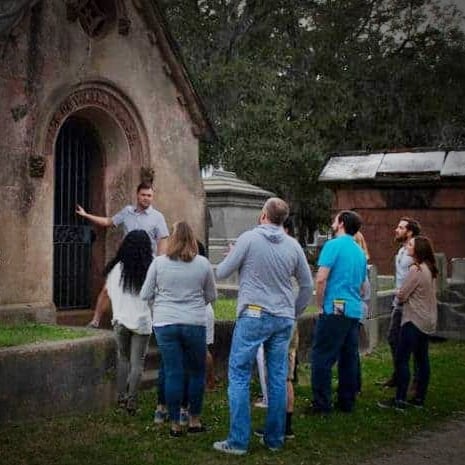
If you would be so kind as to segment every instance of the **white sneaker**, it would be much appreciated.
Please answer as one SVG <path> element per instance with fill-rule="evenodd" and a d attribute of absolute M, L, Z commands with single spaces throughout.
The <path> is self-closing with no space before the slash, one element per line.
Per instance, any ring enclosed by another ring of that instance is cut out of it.
<path fill-rule="evenodd" d="M 227 441 L 228 440 L 223 440 L 225 441 L 220 441 L 214 442 L 213 447 L 216 450 L 225 453 L 235 455 L 242 455 L 246 454 L 246 450 L 239 449 L 231 447 Z"/>
<path fill-rule="evenodd" d="M 159 410 L 156 410 L 154 414 L 154 423 L 159 425 L 164 423 L 164 422 L 168 420 L 168 412 Z"/>
<path fill-rule="evenodd" d="M 257 401 L 254 404 L 255 407 L 260 408 L 267 409 L 268 407 L 268 403 L 262 399 Z"/>
<path fill-rule="evenodd" d="M 265 442 L 264 437 L 261 437 L 260 440 L 260 444 L 261 444 L 270 450 L 270 451 L 274 452 L 278 452 L 280 449 L 281 448 L 272 447 L 268 446 Z"/>
<path fill-rule="evenodd" d="M 187 409 L 182 409 L 181 407 L 180 414 L 180 419 L 179 424 L 182 426 L 187 426 L 189 422 L 189 413 Z"/>

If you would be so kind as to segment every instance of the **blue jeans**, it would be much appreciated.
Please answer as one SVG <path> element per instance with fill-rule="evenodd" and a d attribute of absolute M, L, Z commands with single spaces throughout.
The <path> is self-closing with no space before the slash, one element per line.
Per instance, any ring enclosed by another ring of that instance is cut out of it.
<path fill-rule="evenodd" d="M 230 429 L 227 441 L 231 447 L 243 450 L 248 448 L 251 431 L 250 396 L 250 380 L 258 348 L 263 343 L 264 347 L 267 371 L 268 407 L 265 426 L 264 441 L 269 447 L 278 448 L 283 446 L 285 430 L 286 406 L 286 384 L 288 356 L 288 348 L 294 322 L 291 318 L 277 317 L 261 311 L 261 317 L 252 317 L 243 312 L 237 321 L 234 330 L 229 360 L 228 381 L 228 391 L 230 414 Z"/>
<path fill-rule="evenodd" d="M 410 321 L 401 326 L 399 341 L 396 356 L 397 388 L 396 399 L 404 401 L 406 400 L 410 377 L 409 363 L 411 354 L 413 353 L 415 370 L 415 378 L 417 383 L 415 397 L 420 401 L 424 402 L 426 395 L 430 377 L 429 349 L 428 348 L 429 344 L 428 335 L 422 332 Z"/>
<path fill-rule="evenodd" d="M 200 415 L 202 407 L 205 381 L 206 335 L 206 330 L 205 326 L 177 324 L 154 328 L 156 339 L 162 355 L 165 377 L 165 397 L 171 422 L 179 422 L 180 416 L 180 409 L 183 398 L 185 371 L 185 366 L 189 377 L 188 398 L 190 414 L 194 416 Z"/>
<path fill-rule="evenodd" d="M 332 407 L 331 390 L 332 368 L 336 361 L 339 361 L 338 366 L 339 385 L 338 390 L 338 402 L 341 409 L 345 411 L 351 411 L 354 406 L 357 391 L 358 379 L 359 320 L 339 315 L 324 314 L 319 316 L 316 326 L 311 353 L 311 362 L 313 405 L 316 410 L 324 412 L 330 412 Z"/>
<path fill-rule="evenodd" d="M 160 353 L 160 359 L 158 368 L 157 391 L 157 405 L 166 405 L 165 388 L 165 371 L 164 367 L 163 358 Z M 183 399 L 181 405 L 182 408 L 187 409 L 189 402 L 188 398 L 189 382 L 187 371 L 185 369 Z"/>

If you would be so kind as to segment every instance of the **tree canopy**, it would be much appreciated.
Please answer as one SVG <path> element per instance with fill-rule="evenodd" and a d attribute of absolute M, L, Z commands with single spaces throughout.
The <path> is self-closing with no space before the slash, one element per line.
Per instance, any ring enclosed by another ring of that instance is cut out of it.
<path fill-rule="evenodd" d="M 296 217 L 302 243 L 307 240 L 306 233 L 327 222 L 330 197 L 316 182 L 327 153 L 334 151 L 354 151 L 426 146 L 456 146 L 465 144 L 465 45 L 462 14 L 453 6 L 442 6 L 434 0 L 164 0 L 161 5 L 198 89 L 204 99 L 218 134 L 218 143 L 201 147 L 201 165 L 220 163 L 240 176 L 287 199 Z"/>

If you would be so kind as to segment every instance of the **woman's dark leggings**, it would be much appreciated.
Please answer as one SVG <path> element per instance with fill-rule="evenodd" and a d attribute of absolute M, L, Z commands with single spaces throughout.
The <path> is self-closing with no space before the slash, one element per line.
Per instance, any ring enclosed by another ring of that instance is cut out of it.
<path fill-rule="evenodd" d="M 417 385 L 416 390 L 416 399 L 424 403 L 430 378 L 429 348 L 429 340 L 428 335 L 419 330 L 412 322 L 406 322 L 401 328 L 398 348 L 396 355 L 397 388 L 396 399 L 404 401 L 406 400 L 410 378 L 410 372 L 409 365 L 411 353 L 413 355 L 415 364 Z"/>

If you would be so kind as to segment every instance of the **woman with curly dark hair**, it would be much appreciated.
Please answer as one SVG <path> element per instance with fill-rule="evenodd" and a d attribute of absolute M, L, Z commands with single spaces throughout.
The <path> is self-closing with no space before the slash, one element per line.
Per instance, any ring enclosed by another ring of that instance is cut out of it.
<path fill-rule="evenodd" d="M 206 304 L 215 300 L 217 295 L 212 267 L 207 259 L 198 254 L 198 247 L 192 228 L 184 221 L 174 224 L 173 233 L 169 236 L 166 255 L 156 257 L 150 267 L 140 295 L 146 301 L 153 300 L 153 323 L 156 340 L 161 352 L 165 373 L 164 391 L 171 425 L 170 434 L 173 438 L 181 436 L 180 411 L 183 395 L 183 388 L 185 376 L 184 370 L 187 370 L 189 382 L 188 391 L 189 419 L 187 431 L 191 433 L 200 433 L 206 431 L 200 420 L 205 382 L 205 365 L 207 345 L 206 340 Z"/>
<path fill-rule="evenodd" d="M 437 321 L 436 279 L 438 275 L 438 271 L 432 245 L 429 239 L 424 236 L 417 236 L 410 239 L 406 246 L 407 254 L 412 257 L 414 261 L 410 268 L 402 287 L 397 292 L 398 301 L 404 304 L 401 325 L 399 344 L 396 355 L 397 390 L 395 399 L 385 402 L 378 402 L 379 407 L 392 407 L 398 410 L 404 410 L 409 404 L 419 408 L 423 407 L 430 378 L 429 349 L 428 349 L 429 335 L 435 332 Z M 410 379 L 409 363 L 412 353 L 414 358 L 416 369 L 416 379 L 417 383 L 415 397 L 407 402 L 407 392 Z"/>
<path fill-rule="evenodd" d="M 149 267 L 152 261 L 152 248 L 150 238 L 144 230 L 133 230 L 126 235 L 115 257 L 110 261 L 105 270 L 108 293 L 112 304 L 113 316 L 112 322 L 117 345 L 118 364 L 117 383 L 119 405 L 127 410 L 130 415 L 135 414 L 137 407 L 137 395 L 152 327 L 152 317 L 149 305 L 141 299 L 139 295 Z"/>

